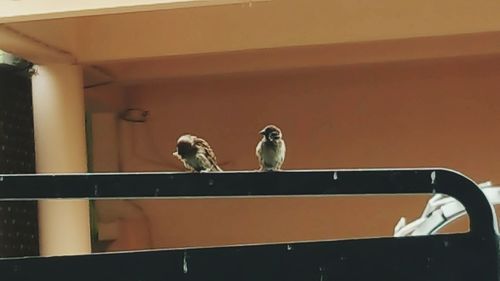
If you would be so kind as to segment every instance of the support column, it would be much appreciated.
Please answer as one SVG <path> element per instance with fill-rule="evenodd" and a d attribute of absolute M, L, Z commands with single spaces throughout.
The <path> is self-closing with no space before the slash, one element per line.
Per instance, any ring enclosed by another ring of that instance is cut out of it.
<path fill-rule="evenodd" d="M 82 68 L 80 66 L 60 64 L 37 66 L 37 73 L 32 78 L 36 163 L 37 173 L 71 173 L 87 171 L 87 155 L 86 150 L 84 100 Z M 40 200 L 39 205 L 39 220 L 40 254 L 45 256 L 91 253 L 90 231 L 89 208 L 88 200 Z"/>

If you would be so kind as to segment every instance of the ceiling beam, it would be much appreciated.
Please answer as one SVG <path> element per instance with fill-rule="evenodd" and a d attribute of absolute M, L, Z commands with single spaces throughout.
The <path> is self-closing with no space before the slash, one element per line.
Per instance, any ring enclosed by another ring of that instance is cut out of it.
<path fill-rule="evenodd" d="M 0 48 L 3 50 L 38 64 L 51 63 L 76 63 L 76 58 L 71 53 L 45 43 L 35 38 L 18 31 L 4 24 L 0 24 Z"/>
<path fill-rule="evenodd" d="M 405 61 L 480 56 L 498 56 L 500 52 L 499 38 L 500 32 L 489 32 L 487 33 L 415 38 L 364 42 L 292 47 L 203 54 L 161 57 L 146 60 L 118 61 L 100 64 L 102 68 L 113 74 L 116 82 L 131 83 L 138 83 L 146 81 L 185 77 L 219 75 L 238 73 L 277 71 L 284 70 L 327 67 Z"/>

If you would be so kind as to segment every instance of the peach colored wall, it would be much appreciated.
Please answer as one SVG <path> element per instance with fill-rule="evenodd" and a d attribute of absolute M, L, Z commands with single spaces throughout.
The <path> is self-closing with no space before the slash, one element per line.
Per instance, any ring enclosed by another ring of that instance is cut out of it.
<path fill-rule="evenodd" d="M 95 113 L 91 115 L 91 122 L 96 125 L 92 127 L 92 134 L 98 143 L 96 144 L 92 144 L 92 150 L 90 151 L 92 158 L 92 172 L 114 172 L 119 171 L 119 157 L 120 159 L 119 150 L 117 146 L 119 133 L 117 123 L 117 113 L 100 113 Z"/>
<path fill-rule="evenodd" d="M 460 170 L 478 181 L 490 179 L 500 181 L 500 155 L 496 154 L 500 138 L 500 107 L 495 105 L 500 102 L 500 65 L 497 59 L 479 58 L 475 60 L 413 62 L 394 64 L 340 67 L 336 68 L 210 78 L 195 78 L 127 88 L 128 102 L 133 106 L 143 107 L 152 113 L 148 123 L 129 126 L 134 136 L 135 154 L 165 162 L 165 166 L 157 165 L 131 156 L 130 151 L 126 152 L 124 166 L 126 170 L 161 170 L 168 166 L 181 167 L 171 155 L 178 135 L 189 132 L 203 137 L 212 145 L 225 170 L 257 169 L 254 147 L 259 139 L 258 130 L 268 123 L 275 123 L 282 128 L 288 149 L 285 169 L 377 167 L 401 167 L 442 166 Z"/>
<path fill-rule="evenodd" d="M 413 197 L 407 196 L 368 196 L 364 197 L 282 198 L 186 200 L 144 200 L 136 201 L 150 220 L 151 245 L 144 241 L 144 245 L 149 245 L 153 248 L 166 248 L 263 243 L 340 239 L 366 237 L 392 236 L 394 226 L 401 216 L 413 217 L 421 212 L 426 201 L 424 196 Z"/>
<path fill-rule="evenodd" d="M 170 155 L 180 134 L 189 132 L 206 138 L 214 149 L 225 170 L 244 170 L 257 168 L 254 147 L 259 138 L 257 133 L 266 123 L 274 123 L 282 127 L 288 150 L 285 169 L 413 167 L 441 166 L 456 169 L 478 181 L 500 181 L 500 157 L 496 152 L 500 139 L 499 118 L 500 65 L 497 58 L 476 58 L 470 59 L 409 62 L 267 73 L 246 74 L 218 77 L 202 77 L 132 86 L 126 89 L 129 106 L 143 107 L 151 112 L 151 119 L 145 124 L 122 124 L 122 166 L 125 171 L 163 171 L 182 170 L 182 166 Z M 423 210 L 424 198 L 407 197 L 403 198 L 317 199 L 287 199 L 166 201 L 137 201 L 150 220 L 154 247 L 173 247 L 322 239 L 385 235 L 391 235 L 394 225 L 401 216 L 415 217 Z"/>

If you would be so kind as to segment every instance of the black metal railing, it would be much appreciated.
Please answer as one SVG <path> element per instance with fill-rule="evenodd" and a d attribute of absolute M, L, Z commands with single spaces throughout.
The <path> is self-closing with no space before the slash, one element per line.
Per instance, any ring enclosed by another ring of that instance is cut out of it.
<path fill-rule="evenodd" d="M 69 175 L 0 175 L 0 198 L 7 200 L 59 198 L 63 199 L 76 198 L 104 199 L 117 198 L 181 198 L 284 196 L 327 196 L 343 194 L 412 194 L 443 193 L 458 199 L 468 211 L 471 230 L 467 233 L 412 237 L 346 240 L 235 246 L 97 254 L 57 257 L 12 258 L 0 260 L 0 279 L 7 280 L 138 280 L 146 281 L 167 280 L 268 280 L 272 281 L 349 280 L 455 280 L 499 280 L 497 224 L 493 209 L 480 189 L 470 180 L 454 171 L 443 169 L 398 169 L 392 170 L 289 171 L 264 173 L 250 172 L 200 173 L 75 174 Z"/>

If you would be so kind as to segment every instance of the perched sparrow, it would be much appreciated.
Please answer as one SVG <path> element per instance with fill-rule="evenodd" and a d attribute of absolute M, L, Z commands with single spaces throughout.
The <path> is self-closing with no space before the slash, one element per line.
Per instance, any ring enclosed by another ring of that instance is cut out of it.
<path fill-rule="evenodd" d="M 177 144 L 177 150 L 172 154 L 183 162 L 184 166 L 194 172 L 222 171 L 218 166 L 216 162 L 216 158 L 214 153 L 207 142 L 204 140 L 195 136 L 189 135 L 183 135 L 178 139 Z"/>
<path fill-rule="evenodd" d="M 282 135 L 281 130 L 277 127 L 273 125 L 269 125 L 259 132 L 263 137 L 257 145 L 256 150 L 256 154 L 258 158 L 261 169 L 261 171 L 265 171 L 280 170 L 285 158 L 285 153 L 286 149 L 284 140 L 282 139 Z"/>

